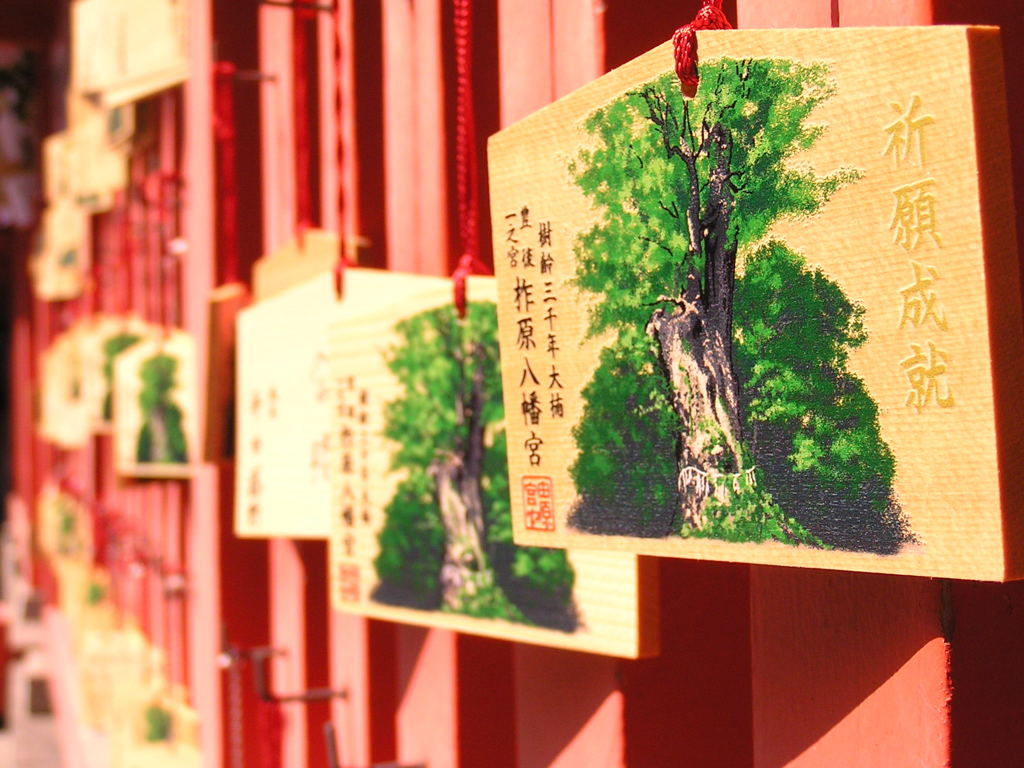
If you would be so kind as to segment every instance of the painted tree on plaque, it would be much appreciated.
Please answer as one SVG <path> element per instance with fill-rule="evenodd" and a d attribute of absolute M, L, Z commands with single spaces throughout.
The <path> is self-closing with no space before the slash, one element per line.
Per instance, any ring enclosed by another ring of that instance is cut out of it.
<path fill-rule="evenodd" d="M 142 384 L 139 400 L 143 417 L 143 424 L 138 437 L 136 455 L 138 462 L 167 463 L 186 463 L 188 459 L 186 439 L 183 429 L 183 415 L 180 407 L 174 402 L 173 395 L 176 385 L 178 361 L 170 355 L 158 354 L 143 362 L 140 373 Z"/>
<path fill-rule="evenodd" d="M 563 551 L 531 547 L 517 547 L 512 543 L 503 405 L 498 360 L 496 307 L 493 303 L 470 302 L 465 320 L 460 320 L 451 306 L 421 313 L 396 324 L 400 343 L 389 351 L 388 366 L 402 385 L 402 395 L 387 405 L 385 435 L 396 443 L 392 467 L 405 474 L 385 511 L 386 520 L 379 534 L 380 553 L 374 562 L 380 582 L 373 598 L 381 602 L 533 624 L 571 631 L 578 624 L 572 595 L 575 574 Z"/>
<path fill-rule="evenodd" d="M 102 408 L 102 417 L 104 421 L 109 421 L 112 417 L 113 409 L 112 404 L 113 370 L 115 357 L 142 339 L 141 335 L 124 331 L 105 340 L 102 347 L 103 359 L 102 369 L 105 387 Z"/>
<path fill-rule="evenodd" d="M 862 308 L 848 299 L 838 285 L 770 234 L 771 225 L 785 217 L 815 215 L 840 187 L 859 178 L 855 170 L 841 168 L 821 177 L 796 157 L 814 145 L 826 128 L 809 122 L 813 110 L 832 95 L 827 67 L 782 60 L 720 60 L 703 63 L 696 97 L 684 98 L 674 75 L 668 74 L 626 94 L 592 113 L 584 125 L 592 141 L 569 167 L 574 181 L 600 212 L 600 220 L 576 239 L 577 286 L 594 296 L 589 315 L 589 335 L 614 334 L 584 392 L 585 412 L 574 433 L 581 453 L 571 470 L 581 497 L 569 520 L 577 529 L 656 537 L 676 534 L 893 552 L 910 538 L 893 493 L 894 459 L 879 431 L 877 406 L 847 364 L 849 352 L 866 341 Z"/>

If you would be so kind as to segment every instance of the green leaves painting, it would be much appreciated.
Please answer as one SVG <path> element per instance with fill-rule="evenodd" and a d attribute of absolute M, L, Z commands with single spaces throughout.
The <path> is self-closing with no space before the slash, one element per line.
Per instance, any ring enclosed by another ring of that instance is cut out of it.
<path fill-rule="evenodd" d="M 379 534 L 380 553 L 374 562 L 380 582 L 372 597 L 380 602 L 428 610 L 437 610 L 573 631 L 578 625 L 572 594 L 575 576 L 564 551 L 513 545 L 512 537 L 501 382 L 498 361 L 496 308 L 493 303 L 470 302 L 465 320 L 458 318 L 452 305 L 425 312 L 398 322 L 396 329 L 401 342 L 390 351 L 388 365 L 403 387 L 403 395 L 387 405 L 385 435 L 396 444 L 392 468 L 405 474 L 385 511 L 386 520 Z"/>
<path fill-rule="evenodd" d="M 142 388 L 139 398 L 143 419 L 143 425 L 137 441 L 136 455 L 138 462 L 167 463 L 188 463 L 187 443 L 183 427 L 183 414 L 181 409 L 174 401 L 173 396 L 179 364 L 171 355 L 158 354 L 143 362 L 141 369 Z"/>
<path fill-rule="evenodd" d="M 685 100 L 673 73 L 664 75 L 594 111 L 584 125 L 592 140 L 569 167 L 574 181 L 599 212 L 599 222 L 576 237 L 576 286 L 590 299 L 588 335 L 612 334 L 584 394 L 585 414 L 573 432 L 580 452 L 571 470 L 580 498 L 569 519 L 574 528 L 595 533 L 651 537 L 692 536 L 741 541 L 775 540 L 790 544 L 891 553 L 912 539 L 892 490 L 896 463 L 879 430 L 878 409 L 862 381 L 848 369 L 849 352 L 866 342 L 863 311 L 834 281 L 770 234 L 774 223 L 786 217 L 815 215 L 839 188 L 858 179 L 856 170 L 839 168 L 820 175 L 799 158 L 826 130 L 810 121 L 815 108 L 833 94 L 827 67 L 774 59 L 722 60 L 703 62 L 696 97 Z"/>

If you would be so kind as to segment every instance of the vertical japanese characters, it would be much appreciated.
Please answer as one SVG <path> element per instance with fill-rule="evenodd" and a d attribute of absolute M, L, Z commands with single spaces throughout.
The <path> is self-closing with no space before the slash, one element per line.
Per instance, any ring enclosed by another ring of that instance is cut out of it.
<path fill-rule="evenodd" d="M 564 419 L 563 383 L 558 367 L 559 342 L 557 305 L 559 300 L 554 277 L 554 237 L 550 221 L 540 221 L 534 226 L 529 205 L 522 205 L 518 210 L 505 215 L 505 259 L 515 275 L 512 299 L 517 317 L 516 355 L 522 358 L 519 385 L 522 417 L 530 432 L 522 445 L 530 467 L 540 471 L 543 463 L 544 425 L 547 421 Z M 553 483 L 549 475 L 524 476 L 522 483 L 527 529 L 554 531 L 553 498 Z"/>
<path fill-rule="evenodd" d="M 339 446 L 338 457 L 340 473 L 338 487 L 340 497 L 337 511 L 341 528 L 339 578 L 342 598 L 348 600 L 360 600 L 360 569 L 356 541 L 356 531 L 371 524 L 371 511 L 369 456 L 370 431 L 369 420 L 370 391 L 353 376 L 348 376 L 338 382 L 336 403 Z"/>
<path fill-rule="evenodd" d="M 908 388 L 905 404 L 920 413 L 927 407 L 952 408 L 955 404 L 955 394 L 947 379 L 950 357 L 941 344 L 941 334 L 949 330 L 946 312 L 936 285 L 942 276 L 934 262 L 942 248 L 936 178 L 930 175 L 926 141 L 927 129 L 936 123 L 935 117 L 924 110 L 921 97 L 916 92 L 903 101 L 890 103 L 896 118 L 885 126 L 886 142 L 882 154 L 891 158 L 897 183 L 892 190 L 893 206 L 889 224 L 893 244 L 908 257 L 907 262 L 912 281 L 900 289 L 901 306 L 899 328 L 908 331 L 909 354 L 899 362 Z"/>

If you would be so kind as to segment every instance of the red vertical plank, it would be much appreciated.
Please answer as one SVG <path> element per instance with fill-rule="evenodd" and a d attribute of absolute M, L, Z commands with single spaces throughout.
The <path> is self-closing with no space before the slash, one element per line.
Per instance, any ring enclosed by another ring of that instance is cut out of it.
<path fill-rule="evenodd" d="M 420 0 L 413 4 L 414 22 L 415 69 L 414 90 L 416 102 L 415 127 L 417 162 L 417 173 L 412 177 L 406 176 L 406 184 L 415 179 L 417 202 L 420 217 L 419 230 L 420 257 L 416 272 L 439 275 L 448 273 L 449 256 L 448 201 L 447 169 L 449 161 L 446 138 L 444 41 L 447 37 L 443 27 L 448 17 L 442 12 L 443 0 Z"/>
<path fill-rule="evenodd" d="M 591 0 L 558 0 L 551 5 L 551 20 L 553 55 L 553 90 L 556 98 L 566 95 L 602 74 L 604 70 L 604 4 Z"/>
<path fill-rule="evenodd" d="M 846 27 L 917 25 L 927 25 L 933 22 L 934 13 L 932 0 L 910 0 L 900 3 L 892 3 L 885 0 L 832 0 L 836 10 L 838 25 Z"/>
<path fill-rule="evenodd" d="M 708 768 L 752 765 L 753 757 L 750 615 L 749 611 L 750 569 L 744 565 L 663 559 L 659 562 L 660 622 L 663 649 L 659 657 L 624 663 L 622 688 L 625 698 L 626 756 L 628 765 L 658 768 L 690 763 Z"/>
<path fill-rule="evenodd" d="M 274 690 L 289 693 L 305 690 L 305 603 L 301 596 L 305 577 L 303 564 L 295 542 L 290 540 L 274 539 L 269 542 L 270 628 L 272 646 L 283 651 L 271 664 Z M 307 765 L 306 722 L 306 707 L 300 702 L 280 705 L 284 717 L 283 752 L 282 759 L 285 766 L 300 768 Z"/>
<path fill-rule="evenodd" d="M 273 77 L 260 87 L 262 141 L 261 145 L 262 161 L 264 247 L 268 253 L 279 248 L 296 234 L 294 224 L 296 219 L 292 93 L 291 8 L 264 4 L 259 9 L 259 29 L 260 71 Z"/>
<path fill-rule="evenodd" d="M 217 662 L 220 646 L 220 601 L 219 516 L 217 512 L 217 478 L 213 466 L 198 466 L 190 483 L 186 543 L 188 580 L 193 587 L 187 604 L 189 687 L 203 726 L 200 733 L 204 767 L 217 768 L 223 763 L 222 740 L 221 677 Z M 208 296 L 213 283 L 214 223 L 213 166 L 211 45 L 193 44 L 189 49 L 191 75 L 184 88 L 182 159 L 183 177 L 188 180 L 182 215 L 183 235 L 189 249 L 182 266 L 183 325 L 197 341 L 197 381 L 206 380 L 206 330 L 208 326 Z M 189 37 L 194 41 L 209 41 L 211 37 L 211 4 L 206 0 L 188 0 Z M 197 392 L 197 410 L 201 421 L 205 410 L 205 392 Z M 200 434 L 204 434 L 207 425 L 200 423 Z"/>
<path fill-rule="evenodd" d="M 397 757 L 400 762 L 425 762 L 433 768 L 454 768 L 459 765 L 457 745 L 457 699 L 455 686 L 457 663 L 455 634 L 449 631 L 424 629 L 406 626 L 396 626 L 399 701 L 396 713 L 396 735 Z"/>
<path fill-rule="evenodd" d="M 508 126 L 546 105 L 554 99 L 551 22 L 551 0 L 498 0 L 499 23 L 500 121 L 502 127 Z"/>
<path fill-rule="evenodd" d="M 832 27 L 838 0 L 788 0 L 781 2 L 774 0 L 736 0 L 737 9 L 736 26 L 745 29 L 780 28 Z M 887 7 L 897 7 L 900 3 L 888 3 Z"/>
<path fill-rule="evenodd" d="M 304 629 L 304 659 L 305 675 L 300 690 L 326 689 L 329 685 L 328 636 L 328 608 L 327 541 L 302 541 L 296 543 L 303 567 Z M 307 765 L 314 768 L 327 765 L 327 756 L 324 726 L 331 718 L 331 701 L 308 702 L 305 706 L 307 754 Z"/>
<path fill-rule="evenodd" d="M 937 581 L 926 579 L 764 567 L 754 567 L 752 577 L 752 613 L 754 744 L 755 766 L 898 765 L 945 766 L 949 755 L 947 652 L 940 627 L 940 590 Z"/>
<path fill-rule="evenodd" d="M 388 264 L 390 268 L 408 272 L 416 272 L 421 260 L 420 213 L 419 204 L 420 197 L 418 159 L 421 154 L 436 151 L 436 146 L 423 144 L 418 138 L 417 125 L 415 20 L 411 4 L 400 0 L 383 0 L 382 7 L 384 96 L 383 100 L 385 133 L 385 206 L 387 213 Z"/>
<path fill-rule="evenodd" d="M 520 767 L 525 768 L 573 768 L 578 765 L 593 768 L 620 768 L 625 765 L 622 695 L 617 691 L 618 662 L 611 659 L 555 649 L 518 645 L 515 649 L 516 701 L 516 728 Z"/>

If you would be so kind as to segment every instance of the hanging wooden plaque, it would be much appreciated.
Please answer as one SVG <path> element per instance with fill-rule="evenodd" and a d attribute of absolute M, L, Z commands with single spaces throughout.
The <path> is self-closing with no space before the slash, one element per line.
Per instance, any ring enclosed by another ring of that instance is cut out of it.
<path fill-rule="evenodd" d="M 42 354 L 40 362 L 40 407 L 38 429 L 44 439 L 62 448 L 69 449 L 83 446 L 89 441 L 93 419 L 93 411 L 88 393 L 86 360 L 84 356 L 81 341 L 84 331 L 81 326 L 75 326 L 56 337 L 48 349 Z"/>
<path fill-rule="evenodd" d="M 995 580 L 1024 576 L 1020 405 L 1021 314 L 1000 43 L 996 28 L 934 28 L 700 32 L 700 84 L 693 98 L 681 95 L 670 44 L 663 45 L 493 137 L 489 146 L 493 234 L 500 286 L 500 328 L 508 428 L 514 532 L 520 544 L 603 548 L 680 557 Z"/>
<path fill-rule="evenodd" d="M 128 140 L 134 129 L 134 104 L 108 109 L 94 103 L 91 99 L 71 94 L 68 100 L 69 134 L 71 139 L 67 148 L 68 155 L 66 159 L 69 167 L 70 194 L 80 207 L 92 213 L 109 211 L 113 205 L 115 193 L 126 188 L 128 181 Z"/>
<path fill-rule="evenodd" d="M 254 269 L 254 305 L 238 312 L 235 412 L 236 447 L 235 532 L 242 537 L 288 537 L 326 540 L 330 534 L 331 495 L 328 468 L 331 437 L 331 392 L 327 354 L 327 329 L 345 305 L 336 299 L 331 272 L 338 255 L 338 236 L 321 230 L 310 230 L 258 262 Z M 353 270 L 357 287 L 364 271 Z"/>
<path fill-rule="evenodd" d="M 330 383 L 333 388 L 333 458 L 329 464 L 334 494 L 330 551 L 331 589 L 335 608 L 374 617 L 544 645 L 630 657 L 656 652 L 648 611 L 653 609 L 651 573 L 629 554 L 517 547 L 512 540 L 505 455 L 506 437 L 498 361 L 494 278 L 472 278 L 468 284 L 469 305 L 465 321 L 458 321 L 453 305 L 451 280 L 354 269 L 346 272 L 346 314 L 331 325 L 329 343 Z"/>
<path fill-rule="evenodd" d="M 186 0 L 75 0 L 71 7 L 72 88 L 81 93 L 98 95 L 106 106 L 118 106 L 150 96 L 162 90 L 181 84 L 188 76 Z"/>
<path fill-rule="evenodd" d="M 65 197 L 52 202 L 43 212 L 34 248 L 29 260 L 29 271 L 34 294 L 43 301 L 60 301 L 75 298 L 81 295 L 87 279 L 89 264 L 84 244 L 87 238 L 88 226 L 88 216 L 71 198 Z"/>
<path fill-rule="evenodd" d="M 188 478 L 191 473 L 190 463 L 195 455 L 197 443 L 195 342 L 186 332 L 171 330 L 157 338 L 139 342 L 120 353 L 114 362 L 113 405 L 114 463 L 120 475 L 144 478 Z"/>

